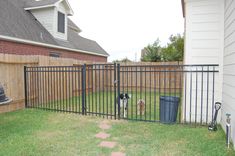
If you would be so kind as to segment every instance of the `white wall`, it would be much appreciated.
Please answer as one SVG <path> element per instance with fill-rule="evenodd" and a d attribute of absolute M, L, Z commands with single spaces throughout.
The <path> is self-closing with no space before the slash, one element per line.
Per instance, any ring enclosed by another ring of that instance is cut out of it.
<path fill-rule="evenodd" d="M 55 7 L 48 7 L 50 8 L 45 8 L 41 9 L 31 10 L 31 12 L 40 23 L 54 36 L 54 13 Z"/>
<path fill-rule="evenodd" d="M 224 70 L 223 79 L 224 77 L 223 88 L 223 97 L 222 118 L 222 125 L 225 130 L 226 117 L 226 113 L 230 113 L 231 114 L 232 122 L 231 124 L 232 128 L 232 136 L 233 142 L 235 143 L 235 4 L 235 0 L 225 0 L 225 6 L 224 4 L 225 9 L 224 14 L 224 67 L 223 65 Z M 234 143 L 234 149 L 235 148 L 235 144 Z"/>
<path fill-rule="evenodd" d="M 221 102 L 222 98 L 222 82 L 223 78 L 222 73 L 223 73 L 222 69 L 223 61 L 222 57 L 223 55 L 223 47 L 224 25 L 223 23 L 224 19 L 223 12 L 224 6 L 223 8 L 224 0 L 185 0 L 185 53 L 184 64 L 220 64 L 219 73 L 215 75 L 215 88 L 214 92 L 215 96 L 214 102 L 218 101 Z M 214 75 L 210 74 L 209 81 L 209 94 L 208 103 L 207 100 L 206 90 L 207 88 L 207 78 L 204 73 L 203 85 L 201 80 L 202 75 L 200 72 L 198 75 L 198 95 L 196 95 L 196 74 L 193 74 L 194 79 L 192 81 L 192 94 L 191 115 L 190 113 L 190 102 L 189 100 L 190 94 L 189 90 L 185 96 L 188 100 L 184 100 L 184 104 L 183 109 L 186 109 L 187 113 L 184 117 L 188 122 L 191 116 L 191 120 L 195 121 L 195 119 L 200 122 L 201 112 L 202 110 L 202 119 L 204 123 L 206 121 L 211 122 L 212 113 L 212 105 L 213 101 L 212 94 L 213 88 L 212 84 Z M 190 87 L 190 75 L 188 75 L 186 85 Z M 207 106 L 208 108 L 209 117 L 210 118 L 206 119 L 206 111 Z M 217 119 L 220 120 L 220 113 Z M 197 104 L 197 112 L 195 109 Z M 204 100 L 201 102 L 201 98 Z M 197 103 L 195 102 L 197 98 Z"/>
<path fill-rule="evenodd" d="M 221 63 L 221 59 L 223 48 L 223 0 L 185 0 L 186 18 L 185 17 L 186 27 L 186 44 L 185 51 L 186 49 L 185 58 L 185 64 L 217 64 Z"/>

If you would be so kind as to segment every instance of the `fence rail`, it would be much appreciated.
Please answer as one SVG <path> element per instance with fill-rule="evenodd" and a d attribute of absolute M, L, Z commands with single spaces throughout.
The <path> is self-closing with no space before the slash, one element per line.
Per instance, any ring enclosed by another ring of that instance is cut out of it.
<path fill-rule="evenodd" d="M 198 124 L 203 125 L 209 123 L 213 117 L 214 109 L 214 104 L 216 100 L 216 95 L 218 91 L 216 83 L 218 80 L 218 65 L 131 65 L 109 64 L 88 64 L 86 65 L 73 66 L 35 67 L 25 67 L 25 87 L 26 107 L 31 108 L 37 108 L 58 111 L 79 113 L 85 115 L 92 115 L 111 118 L 157 122 L 161 121 L 160 101 L 160 97 L 167 96 L 179 97 L 180 98 L 177 116 L 177 122 L 181 123 Z M 122 94 L 127 94 L 130 98 L 126 101 L 120 98 Z M 143 101 L 141 106 L 139 101 Z"/>

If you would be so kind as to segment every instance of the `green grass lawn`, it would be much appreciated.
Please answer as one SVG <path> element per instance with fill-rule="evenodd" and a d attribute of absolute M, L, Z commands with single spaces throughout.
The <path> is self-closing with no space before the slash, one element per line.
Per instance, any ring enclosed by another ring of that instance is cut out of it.
<path fill-rule="evenodd" d="M 159 113 L 159 103 L 160 96 L 169 96 L 167 95 L 173 96 L 180 97 L 179 93 L 175 93 L 171 94 L 167 93 L 163 93 L 159 94 L 159 92 L 153 92 L 155 91 L 149 92 L 131 91 L 128 93 L 132 96 L 131 97 L 128 102 L 128 106 L 127 117 L 125 118 L 132 120 L 143 120 L 158 121 L 160 120 Z M 115 115 L 115 103 L 117 100 L 116 96 L 117 97 L 118 95 L 115 96 L 114 92 L 109 91 L 111 92 L 103 92 L 87 93 L 86 98 L 86 102 L 87 114 L 93 114 L 90 112 L 97 113 L 99 117 L 100 116 L 107 117 L 106 115 L 101 115 L 104 114 Z M 44 100 L 44 103 L 38 103 L 37 101 L 33 101 L 31 102 L 34 107 L 52 109 L 63 110 L 77 112 L 82 112 L 82 96 L 74 96 L 76 97 L 69 98 L 62 100 L 52 100 L 48 101 Z M 144 100 L 145 102 L 145 110 L 143 115 L 140 115 L 137 111 L 137 104 L 140 99 Z M 122 107 L 120 111 L 122 118 L 124 113 L 124 109 Z M 179 111 L 178 118 L 179 119 L 180 117 L 180 113 Z"/>
<path fill-rule="evenodd" d="M 0 156 L 28 156 L 41 155 L 45 156 L 49 155 L 62 156 L 74 155 L 85 156 L 109 156 L 111 152 L 121 151 L 127 154 L 127 156 L 132 156 L 179 155 L 198 156 L 202 155 L 209 156 L 230 156 L 235 155 L 235 152 L 231 149 L 227 149 L 225 145 L 225 135 L 221 128 L 216 132 L 209 132 L 206 127 L 200 127 L 194 128 L 189 126 L 179 125 L 164 125 L 157 123 L 152 123 L 111 120 L 106 121 L 113 127 L 105 131 L 112 136 L 106 140 L 118 142 L 118 145 L 113 149 L 107 149 L 98 147 L 101 140 L 95 138 L 95 134 L 101 131 L 97 126 L 105 119 L 89 116 L 82 116 L 75 114 L 58 113 L 54 112 L 29 109 L 15 112 L 0 114 Z"/>

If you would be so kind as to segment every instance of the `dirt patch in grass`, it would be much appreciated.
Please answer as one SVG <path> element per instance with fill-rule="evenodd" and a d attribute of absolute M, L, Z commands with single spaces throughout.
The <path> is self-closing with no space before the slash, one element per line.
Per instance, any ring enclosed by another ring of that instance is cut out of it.
<path fill-rule="evenodd" d="M 56 112 L 56 116 L 55 118 L 55 114 L 52 114 L 48 116 L 48 123 L 53 124 L 60 124 L 65 122 L 70 123 L 73 125 L 75 125 L 81 127 L 87 124 L 88 123 L 94 123 L 95 119 L 96 118 L 88 117 L 76 114 L 65 114 L 59 113 L 57 114 Z"/>
<path fill-rule="evenodd" d="M 164 143 L 160 145 L 160 149 L 159 151 L 160 155 L 183 155 L 183 154 L 186 150 L 187 140 L 183 139 L 178 139 L 180 140 L 169 140 Z"/>
<path fill-rule="evenodd" d="M 217 133 L 215 132 L 210 132 L 204 136 L 207 138 L 210 139 L 215 139 L 217 137 Z"/>

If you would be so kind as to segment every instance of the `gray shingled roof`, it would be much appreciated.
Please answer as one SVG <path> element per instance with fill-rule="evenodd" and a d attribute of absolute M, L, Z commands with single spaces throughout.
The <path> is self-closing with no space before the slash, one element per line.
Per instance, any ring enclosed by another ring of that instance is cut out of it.
<path fill-rule="evenodd" d="M 108 53 L 94 41 L 81 37 L 78 33 L 69 27 L 68 28 L 68 40 L 66 41 L 59 40 L 53 37 L 35 18 L 29 11 L 24 11 L 25 3 L 23 2 L 35 1 L 33 0 L 0 0 L 0 35 L 13 37 L 32 41 L 49 44 L 80 50 L 97 53 L 98 54 L 107 55 L 108 57 Z M 79 29 L 69 18 L 68 23 L 68 25 Z M 56 1 L 57 0 L 43 0 L 40 2 L 47 1 L 49 4 L 49 2 Z"/>
<path fill-rule="evenodd" d="M 74 29 L 79 32 L 81 32 L 81 30 L 73 21 L 68 18 L 68 26 L 69 26 L 73 29 Z"/>

